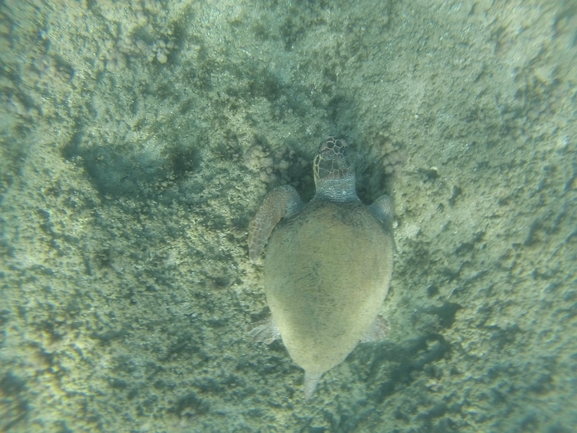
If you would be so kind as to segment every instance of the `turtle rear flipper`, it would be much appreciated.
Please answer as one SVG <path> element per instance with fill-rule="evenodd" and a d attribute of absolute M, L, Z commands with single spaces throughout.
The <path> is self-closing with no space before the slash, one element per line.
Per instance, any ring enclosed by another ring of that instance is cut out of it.
<path fill-rule="evenodd" d="M 280 332 L 278 328 L 274 323 L 272 316 L 271 316 L 263 321 L 257 323 L 249 332 L 249 336 L 253 338 L 257 342 L 265 343 L 270 344 L 277 339 L 281 338 Z"/>
<path fill-rule="evenodd" d="M 378 342 L 383 340 L 387 337 L 389 330 L 389 322 L 380 315 L 378 315 L 375 319 L 371 326 L 366 333 L 360 340 L 361 343 L 374 342 Z"/>

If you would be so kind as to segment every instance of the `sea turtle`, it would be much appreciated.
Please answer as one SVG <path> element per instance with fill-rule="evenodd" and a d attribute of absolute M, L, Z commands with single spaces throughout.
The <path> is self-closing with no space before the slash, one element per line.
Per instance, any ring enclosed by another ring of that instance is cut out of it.
<path fill-rule="evenodd" d="M 371 206 L 365 206 L 356 195 L 354 169 L 349 160 L 347 142 L 332 136 L 322 143 L 314 161 L 315 197 L 308 203 L 303 203 L 295 189 L 290 186 L 277 187 L 268 194 L 256 215 L 249 234 L 249 255 L 252 262 L 257 261 L 269 237 L 264 266 L 264 283 L 267 301 L 273 316 L 268 322 L 254 328 L 250 334 L 258 340 L 269 343 L 280 336 L 293 361 L 305 370 L 305 397 L 310 399 L 323 373 L 342 362 L 360 341 L 374 341 L 384 338 L 384 321 L 379 313 L 388 291 L 393 268 L 394 239 L 392 234 L 393 202 L 389 196 L 383 194 Z"/>

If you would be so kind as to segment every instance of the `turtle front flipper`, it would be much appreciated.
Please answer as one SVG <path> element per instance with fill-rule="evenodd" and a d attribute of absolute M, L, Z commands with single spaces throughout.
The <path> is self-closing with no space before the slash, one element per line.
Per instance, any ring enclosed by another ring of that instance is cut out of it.
<path fill-rule="evenodd" d="M 390 234 L 393 243 L 393 247 L 395 252 L 397 251 L 396 244 L 393 235 L 393 221 L 395 217 L 395 210 L 394 203 L 391 197 L 387 195 L 382 195 L 375 200 L 368 208 L 372 213 L 381 223 L 386 232 Z"/>
<path fill-rule="evenodd" d="M 395 216 L 395 212 L 394 203 L 391 197 L 387 195 L 383 195 L 378 197 L 373 204 L 369 206 L 369 209 L 385 227 L 388 231 L 392 232 L 392 223 Z"/>
<path fill-rule="evenodd" d="M 274 189 L 267 195 L 255 217 L 251 227 L 248 240 L 249 248 L 249 258 L 254 264 L 260 255 L 264 247 L 269 236 L 276 225 L 282 218 L 289 217 L 298 212 L 304 205 L 297 192 L 293 187 L 286 185 Z"/>

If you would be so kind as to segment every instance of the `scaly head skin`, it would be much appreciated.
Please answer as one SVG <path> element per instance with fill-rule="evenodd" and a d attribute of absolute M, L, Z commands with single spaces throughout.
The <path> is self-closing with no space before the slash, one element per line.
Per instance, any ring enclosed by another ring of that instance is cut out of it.
<path fill-rule="evenodd" d="M 314 168 L 314 177 L 316 189 L 314 200 L 323 200 L 337 202 L 359 201 L 355 188 L 355 173 L 348 154 L 348 144 L 343 140 L 330 136 L 326 141 L 322 143 L 313 164 Z"/>

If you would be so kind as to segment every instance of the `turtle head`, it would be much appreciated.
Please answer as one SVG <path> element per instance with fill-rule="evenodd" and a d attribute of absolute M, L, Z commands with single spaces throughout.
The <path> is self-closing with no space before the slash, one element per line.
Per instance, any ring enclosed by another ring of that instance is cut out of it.
<path fill-rule="evenodd" d="M 316 189 L 315 199 L 340 202 L 357 201 L 358 199 L 355 188 L 355 175 L 354 170 L 349 153 L 348 144 L 342 139 L 337 139 L 330 135 L 321 145 L 313 163 L 314 171 L 314 177 Z"/>

